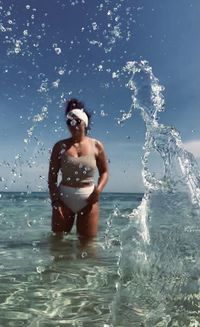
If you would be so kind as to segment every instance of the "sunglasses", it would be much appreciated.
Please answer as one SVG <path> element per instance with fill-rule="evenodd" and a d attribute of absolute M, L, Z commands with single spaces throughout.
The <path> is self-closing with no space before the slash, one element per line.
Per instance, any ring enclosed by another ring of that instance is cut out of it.
<path fill-rule="evenodd" d="M 81 120 L 77 118 L 77 119 L 74 118 L 70 119 L 71 118 L 67 119 L 66 123 L 67 123 L 68 126 L 77 126 L 81 124 Z"/>

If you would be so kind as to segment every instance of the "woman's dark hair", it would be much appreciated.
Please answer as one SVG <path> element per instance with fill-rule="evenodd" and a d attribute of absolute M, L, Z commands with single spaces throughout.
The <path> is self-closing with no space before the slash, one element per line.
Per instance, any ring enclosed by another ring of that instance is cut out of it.
<path fill-rule="evenodd" d="M 71 98 L 73 99 L 69 99 L 66 104 L 65 115 L 66 115 L 72 110 L 76 108 L 77 109 L 84 109 L 85 112 L 84 103 L 75 98 Z"/>
<path fill-rule="evenodd" d="M 88 117 L 88 127 L 86 129 L 86 135 L 89 129 L 90 129 L 90 125 L 91 115 L 85 108 L 85 106 L 83 102 L 78 100 L 79 99 L 73 98 L 72 98 L 68 100 L 67 99 L 65 111 L 65 117 L 71 110 L 76 109 L 83 109 L 86 114 Z"/>

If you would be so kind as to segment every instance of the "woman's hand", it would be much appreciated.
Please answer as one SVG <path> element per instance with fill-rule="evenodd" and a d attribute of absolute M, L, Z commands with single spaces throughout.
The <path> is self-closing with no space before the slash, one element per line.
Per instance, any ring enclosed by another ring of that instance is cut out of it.
<path fill-rule="evenodd" d="M 87 201 L 88 205 L 91 205 L 99 201 L 100 192 L 96 186 L 95 185 L 94 190 L 88 198 Z"/>
<path fill-rule="evenodd" d="M 62 207 L 60 202 L 58 199 L 56 202 L 55 200 L 52 204 L 52 208 L 55 210 L 59 210 L 58 211 L 62 219 L 63 218 L 64 220 L 64 215 L 62 211 Z"/>

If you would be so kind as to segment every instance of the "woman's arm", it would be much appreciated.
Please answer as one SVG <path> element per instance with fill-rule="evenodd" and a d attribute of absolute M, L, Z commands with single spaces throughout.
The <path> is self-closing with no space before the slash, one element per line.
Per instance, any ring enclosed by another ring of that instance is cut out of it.
<path fill-rule="evenodd" d="M 58 174 L 60 167 L 60 144 L 59 142 L 54 145 L 50 159 L 49 169 L 48 178 L 48 184 L 50 196 L 52 204 L 59 200 L 59 197 L 57 184 Z"/>
<path fill-rule="evenodd" d="M 90 205 L 97 202 L 99 199 L 100 194 L 104 188 L 108 180 L 108 165 L 106 156 L 104 148 L 101 142 L 97 141 L 96 144 L 97 148 L 97 152 L 96 161 L 99 174 L 99 176 L 97 186 L 95 186 L 93 193 L 89 196 L 88 200 L 88 204 Z"/>
<path fill-rule="evenodd" d="M 99 176 L 97 185 L 96 190 L 100 193 L 101 193 L 105 186 L 108 180 L 108 164 L 107 159 L 103 145 L 101 142 L 97 141 L 97 145 L 98 153 L 96 161 L 97 159 L 97 167 L 99 172 Z"/>

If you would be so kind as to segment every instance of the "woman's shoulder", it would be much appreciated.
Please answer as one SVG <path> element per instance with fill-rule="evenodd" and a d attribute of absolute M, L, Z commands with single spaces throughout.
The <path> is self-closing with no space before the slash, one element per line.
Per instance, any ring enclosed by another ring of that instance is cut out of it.
<path fill-rule="evenodd" d="M 68 145 L 70 139 L 62 139 L 64 140 L 60 140 L 54 144 L 53 149 L 59 151 L 60 151 Z"/>
<path fill-rule="evenodd" d="M 100 141 L 96 139 L 91 137 L 87 137 L 87 138 L 90 142 L 96 146 L 98 146 L 101 142 Z"/>
<path fill-rule="evenodd" d="M 98 151 L 99 153 L 103 151 L 104 147 L 102 142 L 101 141 L 94 138 L 90 138 L 93 143 L 95 147 Z"/>

